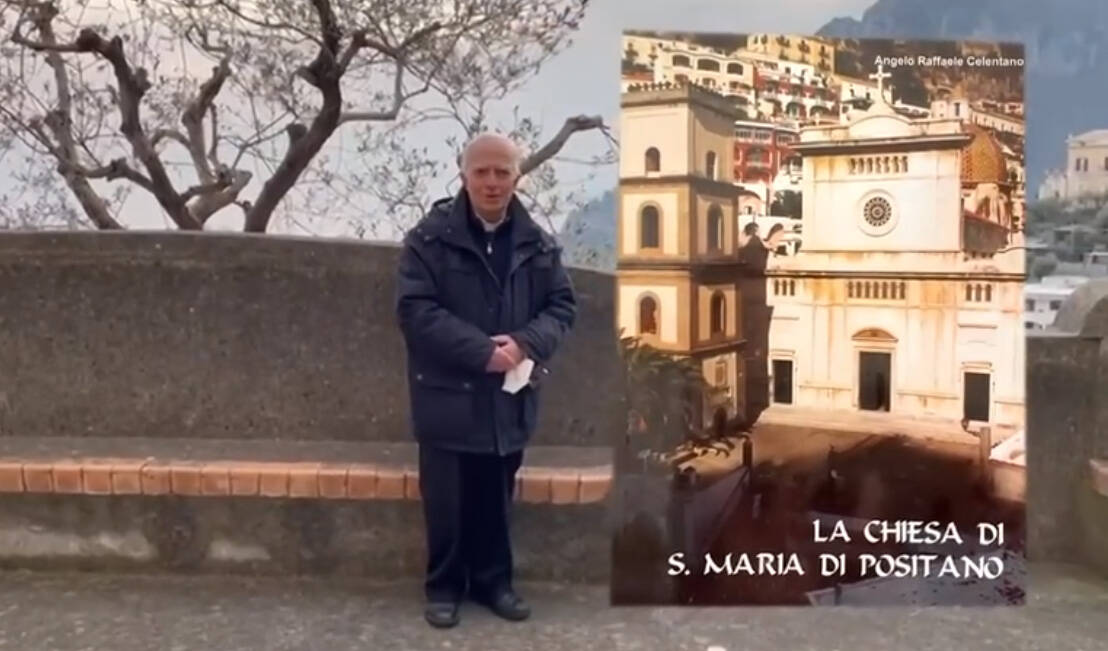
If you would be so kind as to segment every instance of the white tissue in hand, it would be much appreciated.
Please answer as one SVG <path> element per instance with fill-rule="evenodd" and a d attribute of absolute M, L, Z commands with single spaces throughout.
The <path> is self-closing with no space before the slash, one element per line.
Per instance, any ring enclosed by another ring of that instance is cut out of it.
<path fill-rule="evenodd" d="M 529 384 L 534 363 L 531 359 L 525 358 L 522 362 L 512 369 L 505 373 L 505 378 L 502 387 L 503 391 L 514 394 Z"/>

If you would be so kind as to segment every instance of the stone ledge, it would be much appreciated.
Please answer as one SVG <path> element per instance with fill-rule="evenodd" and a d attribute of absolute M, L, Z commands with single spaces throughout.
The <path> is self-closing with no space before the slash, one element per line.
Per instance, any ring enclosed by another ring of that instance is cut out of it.
<path fill-rule="evenodd" d="M 1090 459 L 1089 464 L 1092 481 L 1093 490 L 1103 496 L 1108 497 L 1108 459 Z"/>
<path fill-rule="evenodd" d="M 270 441 L 245 445 L 240 441 L 175 441 L 171 439 L 138 439 L 114 438 L 65 439 L 0 437 L 0 493 L 230 497 L 297 498 L 348 500 L 420 500 L 417 449 L 414 444 L 353 444 L 345 442 L 321 442 L 308 447 L 298 442 Z M 517 477 L 516 493 L 518 501 L 540 504 L 591 504 L 605 501 L 613 480 L 613 466 L 602 462 L 607 449 L 535 446 L 526 451 L 524 465 Z M 340 459 L 360 459 L 354 464 Z"/>

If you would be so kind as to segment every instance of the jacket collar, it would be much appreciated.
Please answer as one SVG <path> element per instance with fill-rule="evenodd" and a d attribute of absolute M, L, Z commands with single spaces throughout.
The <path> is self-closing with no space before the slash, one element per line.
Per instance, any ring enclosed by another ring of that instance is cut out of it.
<path fill-rule="evenodd" d="M 444 240 L 455 245 L 476 250 L 470 234 L 468 221 L 472 212 L 468 194 L 464 188 L 458 192 L 450 203 L 442 236 Z M 507 208 L 507 218 L 513 222 L 511 230 L 512 250 L 517 250 L 527 244 L 534 243 L 547 243 L 548 237 L 534 221 L 514 192 Z"/>

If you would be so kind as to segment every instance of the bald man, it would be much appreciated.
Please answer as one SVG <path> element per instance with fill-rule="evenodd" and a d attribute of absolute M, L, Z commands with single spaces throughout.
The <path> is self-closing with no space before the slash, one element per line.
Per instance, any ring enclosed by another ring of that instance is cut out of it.
<path fill-rule="evenodd" d="M 467 144 L 460 159 L 462 188 L 456 196 L 435 202 L 424 219 L 406 235 L 398 267 L 398 320 L 407 348 L 410 403 L 414 435 L 419 445 L 420 490 L 424 509 L 428 555 L 425 618 L 434 627 L 447 628 L 459 623 L 459 603 L 467 595 L 507 620 L 520 621 L 530 616 L 530 609 L 513 589 L 509 518 L 517 472 L 538 417 L 539 380 L 576 318 L 576 300 L 555 239 L 538 227 L 514 193 L 520 175 L 521 153 L 512 141 L 498 134 L 482 134 Z M 505 373 L 516 368 L 526 369 L 533 363 L 530 382 L 514 393 L 505 390 Z"/>

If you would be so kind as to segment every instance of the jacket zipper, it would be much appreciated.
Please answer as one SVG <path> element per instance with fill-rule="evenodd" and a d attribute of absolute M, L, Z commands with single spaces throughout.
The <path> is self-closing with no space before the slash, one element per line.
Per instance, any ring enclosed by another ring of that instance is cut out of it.
<path fill-rule="evenodd" d="M 513 253 L 514 263 L 510 264 L 508 273 L 503 284 L 500 282 L 487 259 L 480 255 L 479 251 L 472 247 L 463 246 L 458 246 L 480 259 L 485 269 L 496 285 L 499 292 L 502 306 L 512 278 L 517 270 L 526 262 L 544 250 L 542 246 L 535 248 L 525 257 L 517 257 L 518 254 Z M 494 453 L 499 456 L 503 448 L 501 432 L 495 409 L 496 396 L 494 391 L 493 400 Z M 488 241 L 488 250 L 491 256 L 492 242 Z"/>

